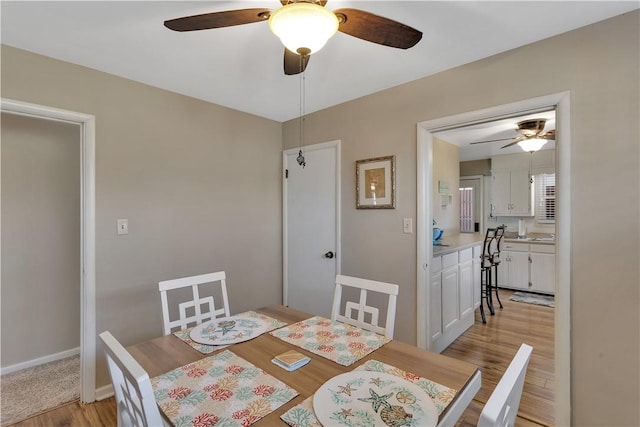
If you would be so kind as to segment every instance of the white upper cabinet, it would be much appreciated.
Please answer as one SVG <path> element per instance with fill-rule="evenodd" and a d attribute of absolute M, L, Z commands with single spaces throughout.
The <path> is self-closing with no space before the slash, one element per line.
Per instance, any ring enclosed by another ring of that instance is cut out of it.
<path fill-rule="evenodd" d="M 492 202 L 493 214 L 496 216 L 533 216 L 533 186 L 530 171 L 530 161 L 529 154 L 521 154 L 497 156 L 492 158 Z"/>

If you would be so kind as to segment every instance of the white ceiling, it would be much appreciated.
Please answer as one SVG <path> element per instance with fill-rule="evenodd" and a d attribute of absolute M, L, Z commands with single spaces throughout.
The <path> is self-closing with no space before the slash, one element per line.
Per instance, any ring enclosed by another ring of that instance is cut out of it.
<path fill-rule="evenodd" d="M 278 121 L 285 121 L 299 116 L 300 76 L 285 76 L 283 72 L 283 47 L 264 22 L 219 29 L 180 33 L 166 29 L 162 23 L 168 19 L 217 11 L 256 7 L 279 8 L 279 1 L 42 1 L 13 1 L 1 0 L 1 43 L 123 77 Z M 358 1 L 330 0 L 326 8 L 354 7 L 402 22 L 423 32 L 423 39 L 410 50 L 400 50 L 374 44 L 340 33 L 333 37 L 322 50 L 312 56 L 306 72 L 306 113 L 312 112 L 527 44 L 639 8 L 639 1 L 469 1 Z"/>

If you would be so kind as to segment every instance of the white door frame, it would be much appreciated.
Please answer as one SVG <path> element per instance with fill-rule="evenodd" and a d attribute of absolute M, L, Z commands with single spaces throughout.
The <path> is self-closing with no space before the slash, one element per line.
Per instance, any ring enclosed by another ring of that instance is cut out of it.
<path fill-rule="evenodd" d="M 336 226 L 335 235 L 335 240 L 336 244 L 334 252 L 336 253 L 335 259 L 336 271 L 339 275 L 341 271 L 341 140 L 332 141 L 305 146 L 304 151 L 316 150 L 331 147 L 336 151 L 336 166 L 335 213 L 335 222 Z M 287 165 L 287 156 L 298 152 L 300 148 L 293 148 L 283 151 L 282 164 L 282 173 L 283 215 L 283 251 L 282 255 L 283 261 L 283 305 L 288 306 L 288 208 L 286 169 Z"/>
<path fill-rule="evenodd" d="M 80 322 L 81 330 L 80 345 L 81 383 L 80 398 L 82 402 L 90 403 L 95 401 L 96 326 L 95 299 L 95 116 L 86 114 L 1 98 L 0 103 L 0 111 L 43 119 L 61 121 L 78 124 L 81 130 L 81 275 L 81 317 Z"/>
<path fill-rule="evenodd" d="M 556 144 L 557 162 L 557 193 L 558 215 L 556 222 L 556 248 L 557 260 L 556 264 L 555 315 L 555 420 L 557 425 L 571 425 L 571 372 L 570 367 L 571 345 L 570 322 L 571 245 L 571 172 L 570 93 L 567 91 L 546 96 L 417 123 L 417 282 L 417 344 L 423 348 L 428 348 L 430 335 L 428 321 L 429 317 L 424 307 L 430 307 L 428 281 L 431 276 L 430 264 L 433 254 L 433 249 L 430 239 L 430 233 L 432 221 L 433 145 L 433 134 L 443 130 L 512 116 L 522 113 L 541 111 L 555 106 L 557 112 L 556 127 L 559 143 Z"/>

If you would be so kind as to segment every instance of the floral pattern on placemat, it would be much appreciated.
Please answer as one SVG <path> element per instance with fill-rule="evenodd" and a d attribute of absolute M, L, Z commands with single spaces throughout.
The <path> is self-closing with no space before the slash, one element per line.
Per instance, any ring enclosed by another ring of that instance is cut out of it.
<path fill-rule="evenodd" d="M 433 401 L 440 415 L 455 396 L 457 391 L 429 380 L 425 378 L 376 360 L 369 360 L 354 370 L 364 370 L 378 372 L 383 372 L 401 377 L 417 385 L 426 392 Z M 284 422 L 293 427 L 322 427 L 315 415 L 313 408 L 313 395 L 286 412 L 280 417 Z"/>
<path fill-rule="evenodd" d="M 210 354 L 218 350 L 228 347 L 228 345 L 211 345 L 203 344 L 193 341 L 190 336 L 190 332 L 194 328 L 192 327 L 172 333 L 177 337 L 195 349 L 203 354 Z M 238 314 L 237 316 L 257 318 L 269 323 L 267 330 L 267 332 L 281 327 L 287 325 L 287 323 L 253 311 L 248 311 L 243 313 Z"/>
<path fill-rule="evenodd" d="M 333 361 L 344 366 L 350 365 L 389 342 L 390 338 L 357 327 L 318 316 L 310 318 L 271 332 L 273 336 Z"/>
<path fill-rule="evenodd" d="M 161 409 L 176 427 L 196 426 L 221 426 L 226 427 L 247 426 L 257 421 L 298 395 L 298 392 L 249 362 L 229 351 L 225 351 L 170 371 L 151 380 L 156 401 Z"/>

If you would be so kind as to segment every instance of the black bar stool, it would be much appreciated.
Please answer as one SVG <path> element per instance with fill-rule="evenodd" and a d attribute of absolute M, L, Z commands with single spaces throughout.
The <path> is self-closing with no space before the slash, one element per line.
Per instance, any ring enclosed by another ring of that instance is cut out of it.
<path fill-rule="evenodd" d="M 491 315 L 495 314 L 492 303 L 491 290 L 493 265 L 491 256 L 492 252 L 492 248 L 496 248 L 496 242 L 495 240 L 496 228 L 487 228 L 483 244 L 483 248 L 480 261 L 481 277 L 480 283 L 481 287 L 480 292 L 481 299 L 480 304 L 480 311 L 483 323 L 486 323 L 484 308 L 485 301 Z"/>
<path fill-rule="evenodd" d="M 505 226 L 501 225 L 495 229 L 493 246 L 490 249 L 491 265 L 492 263 L 493 271 L 494 281 L 491 285 L 491 289 L 495 294 L 497 300 L 501 309 L 504 308 L 500 300 L 498 292 L 498 267 L 500 263 L 500 254 L 502 246 L 502 241 L 504 236 L 505 230 Z M 489 300 L 491 303 L 492 308 L 493 306 L 493 302 L 492 297 L 490 292 L 489 296 Z"/>

